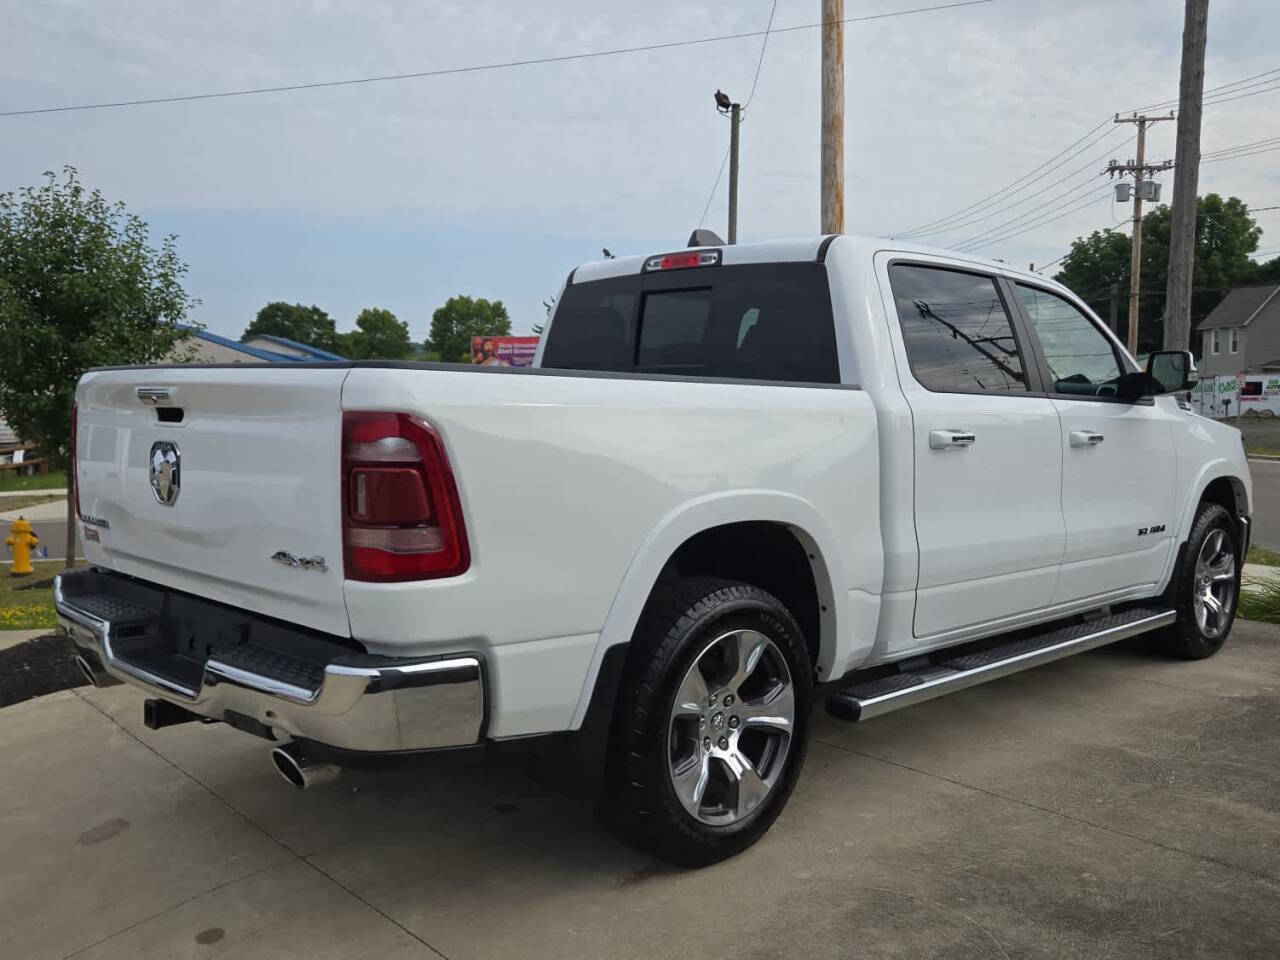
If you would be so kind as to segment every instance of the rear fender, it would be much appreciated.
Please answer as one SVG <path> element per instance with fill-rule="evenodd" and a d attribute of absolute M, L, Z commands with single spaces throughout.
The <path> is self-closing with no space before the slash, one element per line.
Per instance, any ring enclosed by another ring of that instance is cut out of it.
<path fill-rule="evenodd" d="M 572 729 L 578 729 L 584 720 L 605 652 L 612 647 L 629 642 L 644 606 L 669 558 L 691 537 L 717 526 L 747 521 L 774 522 L 789 527 L 809 554 L 821 609 L 820 652 L 817 665 L 821 676 L 829 676 L 833 663 L 848 659 L 848 651 L 842 651 L 838 625 L 848 622 L 849 592 L 845 575 L 836 544 L 825 520 L 807 500 L 779 491 L 747 490 L 711 494 L 682 504 L 662 518 L 638 550 L 608 611 L 572 723 Z"/>

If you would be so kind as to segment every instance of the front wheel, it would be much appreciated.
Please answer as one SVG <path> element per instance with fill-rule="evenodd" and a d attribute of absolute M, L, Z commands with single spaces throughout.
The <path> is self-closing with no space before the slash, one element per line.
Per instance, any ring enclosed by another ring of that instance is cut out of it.
<path fill-rule="evenodd" d="M 802 766 L 806 745 L 813 672 L 804 639 L 791 614 L 773 596 L 755 586 L 709 577 L 689 577 L 658 586 L 648 603 L 632 642 L 615 723 L 605 794 L 605 813 L 628 841 L 671 862 L 691 866 L 710 864 L 736 854 L 754 842 L 769 828 L 784 806 Z"/>
<path fill-rule="evenodd" d="M 1220 504 L 1202 503 L 1199 509 L 1187 543 L 1186 554 L 1169 589 L 1178 614 L 1177 622 L 1155 636 L 1160 650 L 1169 656 L 1181 659 L 1203 659 L 1216 653 L 1223 645 L 1234 621 L 1240 585 L 1240 567 L 1234 518 Z"/>

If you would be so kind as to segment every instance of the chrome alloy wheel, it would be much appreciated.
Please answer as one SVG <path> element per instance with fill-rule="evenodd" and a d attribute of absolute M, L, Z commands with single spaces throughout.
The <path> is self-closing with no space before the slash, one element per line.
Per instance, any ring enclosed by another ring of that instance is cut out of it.
<path fill-rule="evenodd" d="M 719 826 L 732 825 L 759 807 L 782 776 L 790 750 L 796 711 L 795 691 L 789 667 L 777 643 L 759 632 L 743 629 L 724 633 L 706 645 L 693 661 L 676 692 L 669 723 L 668 764 L 672 785 L 686 812 L 702 823 Z"/>
<path fill-rule="evenodd" d="M 1193 590 L 1193 607 L 1197 625 L 1202 635 L 1208 639 L 1217 639 L 1226 631 L 1236 599 L 1236 563 L 1234 546 L 1223 529 L 1214 529 L 1209 533 L 1201 547 L 1196 563 Z"/>

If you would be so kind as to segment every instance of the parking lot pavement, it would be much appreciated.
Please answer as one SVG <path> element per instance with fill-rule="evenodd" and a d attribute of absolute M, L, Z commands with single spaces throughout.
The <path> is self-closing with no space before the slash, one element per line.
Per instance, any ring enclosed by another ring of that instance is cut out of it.
<path fill-rule="evenodd" d="M 0 922 L 6 955 L 25 958 L 320 957 L 690 957 L 1085 957 L 1270 957 L 1280 943 L 1280 628 L 1240 622 L 1220 656 L 1200 663 L 1170 663 L 1126 650 L 1102 650 L 852 727 L 817 714 L 806 770 L 786 812 L 760 844 L 733 860 L 701 871 L 677 871 L 618 844 L 595 822 L 586 806 L 528 778 L 519 758 L 460 751 L 411 770 L 345 773 L 333 789 L 293 792 L 272 773 L 265 744 L 220 726 L 186 725 L 155 732 L 142 728 L 140 695 L 126 688 L 56 694 L 0 711 Z"/>

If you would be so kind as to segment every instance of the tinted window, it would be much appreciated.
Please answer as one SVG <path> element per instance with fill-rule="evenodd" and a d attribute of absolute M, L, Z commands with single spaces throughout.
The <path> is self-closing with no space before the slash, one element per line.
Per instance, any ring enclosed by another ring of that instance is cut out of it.
<path fill-rule="evenodd" d="M 1053 380 L 1052 389 L 1055 393 L 1091 396 L 1115 396 L 1121 372 L 1114 349 L 1107 337 L 1082 313 L 1065 299 L 1039 289 L 1018 284 L 1017 289 L 1040 343 Z"/>
<path fill-rule="evenodd" d="M 890 267 L 890 280 L 910 364 L 917 381 L 930 390 L 942 392 L 1016 392 L 1026 390 L 1024 368 L 1010 320 L 995 281 L 989 277 L 944 269 L 903 264 Z"/>
<path fill-rule="evenodd" d="M 709 359 L 708 350 L 713 346 L 708 341 L 707 330 L 712 308 L 712 292 L 708 290 L 654 292 L 645 295 L 636 366 L 645 369 L 662 369 L 668 372 L 701 372 L 695 368 L 705 367 Z"/>
<path fill-rule="evenodd" d="M 839 383 L 838 359 L 825 267 L 815 263 L 783 263 L 709 267 L 571 284 L 564 291 L 549 329 L 542 364 L 545 368 L 582 369 L 817 383 Z"/>

